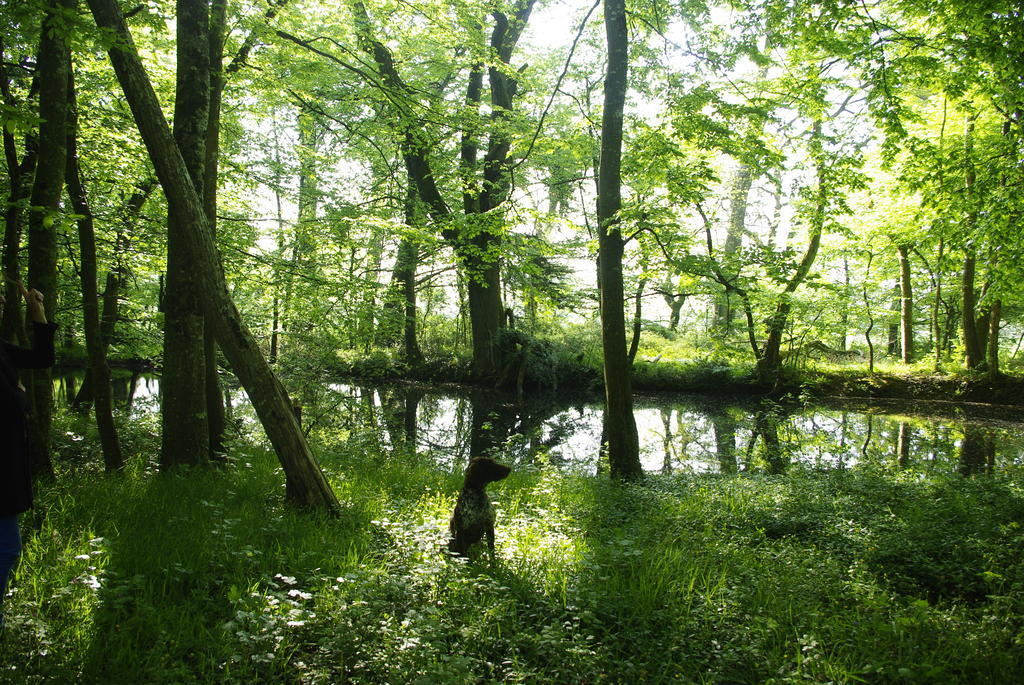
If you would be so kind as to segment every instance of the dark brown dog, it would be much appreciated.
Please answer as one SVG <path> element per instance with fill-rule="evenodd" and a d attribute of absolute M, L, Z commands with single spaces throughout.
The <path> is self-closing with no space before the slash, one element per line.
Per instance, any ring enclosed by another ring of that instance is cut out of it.
<path fill-rule="evenodd" d="M 485 491 L 486 484 L 506 478 L 511 471 L 510 467 L 498 463 L 488 457 L 477 457 L 472 460 L 465 473 L 464 485 L 459 495 L 450 524 L 451 539 L 448 546 L 450 553 L 465 557 L 470 546 L 478 542 L 486 535 L 489 548 L 493 553 L 495 535 L 494 531 L 495 513 L 493 506 Z"/>

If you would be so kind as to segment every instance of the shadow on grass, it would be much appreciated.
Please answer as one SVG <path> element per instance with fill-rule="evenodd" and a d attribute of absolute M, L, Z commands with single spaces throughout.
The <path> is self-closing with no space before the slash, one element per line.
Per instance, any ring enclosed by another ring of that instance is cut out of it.
<path fill-rule="evenodd" d="M 106 563 L 96 575 L 96 600 L 92 630 L 93 642 L 83 655 L 82 678 L 94 682 L 215 682 L 224 679 L 238 653 L 237 637 L 224 627 L 236 614 L 238 601 L 255 588 L 276 582 L 274 578 L 306 578 L 318 573 L 339 573 L 349 567 L 354 550 L 366 543 L 364 533 L 369 515 L 349 505 L 336 520 L 291 510 L 283 505 L 283 484 L 272 455 L 256 454 L 242 458 L 230 470 L 186 469 L 136 480 L 133 487 L 119 487 L 120 500 L 93 521 Z M 345 542 L 336 547 L 331 540 Z"/>

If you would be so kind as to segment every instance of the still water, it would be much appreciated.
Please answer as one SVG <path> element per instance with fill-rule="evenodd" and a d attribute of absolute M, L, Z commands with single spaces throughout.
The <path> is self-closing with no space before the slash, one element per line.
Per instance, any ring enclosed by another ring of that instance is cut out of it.
<path fill-rule="evenodd" d="M 1024 421 L 968 419 L 946 409 L 941 417 L 902 407 L 903 414 L 798 404 L 791 405 L 691 395 L 639 395 L 634 400 L 643 467 L 650 472 L 780 472 L 793 468 L 887 468 L 968 473 L 1015 468 L 1024 464 Z M 330 382 L 288 388 L 301 406 L 303 426 L 312 440 L 326 449 L 372 449 L 383 453 L 416 452 L 428 455 L 441 465 L 456 468 L 473 456 L 493 454 L 511 465 L 541 464 L 593 473 L 604 468 L 597 452 L 601 434 L 601 400 L 594 395 L 529 396 L 520 401 L 510 394 L 454 386 L 387 385 L 374 387 Z M 151 374 L 115 375 L 114 394 L 118 410 L 137 415 L 159 411 L 159 379 Z M 238 431 L 258 436 L 262 430 L 242 390 L 227 389 L 230 421 Z M 58 400 L 69 401 L 80 387 L 81 374 L 69 373 L 55 378 Z"/>

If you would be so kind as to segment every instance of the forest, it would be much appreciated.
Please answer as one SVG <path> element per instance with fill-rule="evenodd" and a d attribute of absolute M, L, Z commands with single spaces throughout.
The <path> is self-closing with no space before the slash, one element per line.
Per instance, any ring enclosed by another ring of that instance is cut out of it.
<path fill-rule="evenodd" d="M 1024 668 L 1024 6 L 1004 0 L 721 0 L 17 0 L 0 6 L 0 87 L 3 141 L 2 341 L 31 346 L 23 288 L 37 289 L 56 331 L 56 366 L 22 370 L 35 507 L 20 514 L 21 554 L 0 604 L 0 682 L 292 683 L 663 682 L 727 683 L 1014 682 Z M 443 552 L 470 459 L 489 456 L 512 470 L 489 488 L 496 540 L 461 558 Z"/>

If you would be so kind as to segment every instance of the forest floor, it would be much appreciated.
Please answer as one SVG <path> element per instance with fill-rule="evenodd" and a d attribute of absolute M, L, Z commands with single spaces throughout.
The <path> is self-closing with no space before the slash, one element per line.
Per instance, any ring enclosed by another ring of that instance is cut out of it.
<path fill-rule="evenodd" d="M 802 683 L 1015 682 L 1024 670 L 1024 474 L 1018 466 L 965 478 L 953 472 L 897 470 L 891 461 L 835 471 L 793 467 L 782 476 L 755 473 L 650 475 L 635 485 L 615 485 L 606 475 L 558 470 L 541 464 L 519 465 L 508 479 L 491 488 L 498 507 L 497 554 L 459 562 L 441 552 L 462 469 L 421 454 L 379 452 L 366 435 L 335 435 L 314 445 L 342 507 L 340 515 L 330 518 L 286 506 L 282 473 L 271 452 L 248 439 L 234 442 L 224 467 L 156 473 L 152 464 L 160 447 L 153 420 L 121 427 L 132 464 L 126 473 L 108 476 L 97 471 L 94 439 L 74 417 L 58 417 L 58 481 L 40 488 L 38 510 L 24 517 L 25 551 L 5 604 L 7 626 L 0 640 L 0 683 L 71 683 L 586 683 L 607 682 Z"/>

